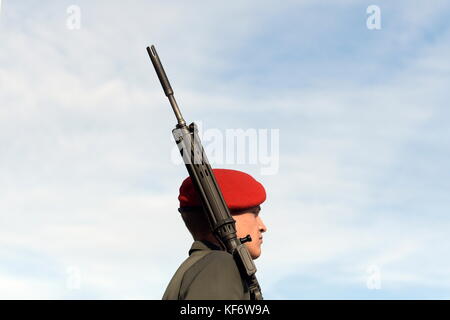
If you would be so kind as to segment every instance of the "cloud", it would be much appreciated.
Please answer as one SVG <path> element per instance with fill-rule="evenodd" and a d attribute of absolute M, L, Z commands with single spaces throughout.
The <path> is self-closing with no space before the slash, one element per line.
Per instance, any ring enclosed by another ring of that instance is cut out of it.
<path fill-rule="evenodd" d="M 365 10 L 351 0 L 345 8 L 325 2 L 290 2 L 275 6 L 273 2 L 242 2 L 234 8 L 218 3 L 209 6 L 139 2 L 134 5 L 80 2 L 82 29 L 73 32 L 65 28 L 66 4 L 31 7 L 9 2 L 0 16 L 2 42 L 0 80 L 0 244 L 0 295 L 5 298 L 105 299 L 110 298 L 159 299 L 173 273 L 186 255 L 191 240 L 176 212 L 178 185 L 186 175 L 185 167 L 170 162 L 173 143 L 170 131 L 176 123 L 149 62 L 145 47 L 155 42 L 186 119 L 201 119 L 207 128 L 229 129 L 268 128 L 280 129 L 280 170 L 276 176 L 261 176 L 256 165 L 229 166 L 249 172 L 265 184 L 269 196 L 261 215 L 268 226 L 263 255 L 256 263 L 265 298 L 290 298 L 323 296 L 330 297 L 370 297 L 366 283 L 368 265 L 380 266 L 383 288 L 375 297 L 400 298 L 409 290 L 416 292 L 415 297 L 439 297 L 449 284 L 442 280 L 448 276 L 446 199 L 442 197 L 448 189 L 446 151 L 448 108 L 448 23 L 444 23 L 439 8 L 422 13 L 397 5 L 382 5 L 383 29 L 376 34 L 364 29 Z M 80 271 L 81 287 L 78 291 L 66 288 L 71 266 Z"/>

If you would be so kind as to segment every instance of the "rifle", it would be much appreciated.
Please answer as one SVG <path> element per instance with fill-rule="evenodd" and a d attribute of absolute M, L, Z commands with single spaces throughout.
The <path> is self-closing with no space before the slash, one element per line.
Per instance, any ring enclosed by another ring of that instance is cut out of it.
<path fill-rule="evenodd" d="M 238 239 L 236 233 L 235 221 L 232 217 L 221 192 L 198 135 L 198 130 L 196 125 L 192 122 L 188 127 L 182 116 L 177 103 L 174 97 L 174 93 L 162 65 L 158 55 L 154 46 L 147 47 L 147 51 L 154 67 L 165 94 L 168 98 L 177 119 L 177 125 L 172 131 L 173 135 L 193 184 L 201 200 L 202 206 L 214 234 L 221 244 L 222 248 L 232 255 L 239 269 L 241 276 L 245 281 L 248 286 L 251 300 L 263 300 L 260 287 L 255 275 L 257 270 L 253 261 L 244 243 L 251 240 L 250 234 L 243 238 Z"/>

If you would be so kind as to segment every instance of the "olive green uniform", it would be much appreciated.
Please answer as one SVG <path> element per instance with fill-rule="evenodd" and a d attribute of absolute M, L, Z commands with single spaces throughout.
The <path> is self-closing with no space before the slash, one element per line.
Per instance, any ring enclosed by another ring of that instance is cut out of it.
<path fill-rule="evenodd" d="M 241 278 L 240 274 L 232 255 L 209 242 L 205 241 L 195 241 L 192 246 L 189 252 L 189 256 L 181 265 L 171 280 L 163 296 L 162 300 L 249 300 L 250 297 L 247 285 Z"/>

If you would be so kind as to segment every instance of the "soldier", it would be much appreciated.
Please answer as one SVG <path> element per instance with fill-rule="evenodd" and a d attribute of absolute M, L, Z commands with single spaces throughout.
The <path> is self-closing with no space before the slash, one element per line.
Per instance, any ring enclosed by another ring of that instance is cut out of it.
<path fill-rule="evenodd" d="M 219 242 L 212 232 L 202 209 L 200 200 L 196 193 L 190 177 L 182 182 L 179 196 L 180 206 L 179 211 L 194 240 L 189 252 L 189 256 L 181 265 L 170 282 L 163 296 L 163 300 L 249 300 L 250 296 L 247 285 L 240 275 L 239 271 L 231 254 L 221 248 Z M 213 169 L 214 174 L 232 216 L 236 223 L 237 237 L 242 238 L 250 235 L 252 240 L 245 243 L 252 258 L 256 259 L 261 255 L 262 234 L 268 230 L 259 215 L 260 211 L 260 204 L 266 200 L 265 188 L 251 176 L 241 171 L 222 169 Z"/>

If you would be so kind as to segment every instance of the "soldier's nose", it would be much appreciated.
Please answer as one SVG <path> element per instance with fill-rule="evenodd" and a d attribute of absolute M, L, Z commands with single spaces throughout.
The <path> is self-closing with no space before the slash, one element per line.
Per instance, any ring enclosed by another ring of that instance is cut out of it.
<path fill-rule="evenodd" d="M 257 217 L 259 218 L 259 229 L 261 233 L 262 231 L 262 233 L 267 231 L 267 228 L 261 218 Z"/>

